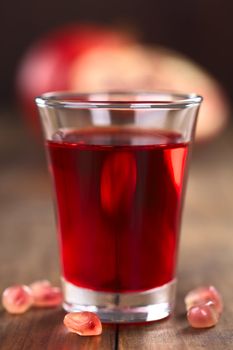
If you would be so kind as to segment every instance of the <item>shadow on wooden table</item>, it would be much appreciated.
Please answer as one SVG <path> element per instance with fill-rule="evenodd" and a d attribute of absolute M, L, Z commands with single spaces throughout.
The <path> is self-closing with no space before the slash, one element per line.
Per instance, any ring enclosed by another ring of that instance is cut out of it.
<path fill-rule="evenodd" d="M 109 349 L 113 347 L 111 337 L 115 331 L 115 326 L 105 325 L 103 331 L 103 335 L 94 337 L 82 337 L 68 332 L 63 324 L 65 312 L 60 309 L 41 309 L 39 310 L 33 309 L 22 315 L 10 315 L 3 311 L 0 312 L 1 321 L 4 326 L 3 333 L 1 339 L 2 343 L 4 340 L 4 350 L 17 349 L 28 349 L 33 350 L 37 349 L 56 350 L 86 350 Z"/>

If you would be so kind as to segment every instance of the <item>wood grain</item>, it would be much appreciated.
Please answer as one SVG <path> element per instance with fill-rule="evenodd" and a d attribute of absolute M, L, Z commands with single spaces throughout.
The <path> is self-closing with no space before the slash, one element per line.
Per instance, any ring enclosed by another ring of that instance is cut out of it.
<path fill-rule="evenodd" d="M 73 350 L 80 349 L 84 350 L 113 349 L 127 350 L 134 349 L 177 350 L 194 349 L 225 350 L 232 349 L 233 339 L 233 300 L 232 296 L 233 284 L 232 272 L 233 264 L 233 237 L 232 233 L 233 215 L 233 158 L 232 154 L 233 140 L 233 132 L 231 128 L 214 143 L 197 147 L 193 160 L 186 202 L 179 260 L 177 306 L 174 315 L 167 320 L 142 326 L 105 326 L 103 336 L 83 338 L 66 332 L 62 324 L 64 313 L 61 309 L 51 310 L 32 310 L 21 316 L 11 316 L 0 310 L 0 350 Z M 0 286 L 0 292 L 7 286 L 14 283 L 29 283 L 39 278 L 48 278 L 54 283 L 59 284 L 59 268 L 53 211 L 50 196 L 50 184 L 46 167 L 42 144 L 36 144 L 19 123 L 9 121 L 9 115 L 2 115 L 0 133 Z M 189 328 L 185 317 L 183 299 L 186 291 L 201 284 L 213 284 L 218 287 L 224 298 L 225 310 L 217 327 L 207 330 L 194 330 Z"/>
<path fill-rule="evenodd" d="M 63 326 L 64 311 L 59 309 L 53 310 L 49 310 L 31 310 L 23 315 L 15 316 L 4 314 L 1 315 L 1 331 L 2 335 L 1 340 L 1 349 L 8 350 L 18 349 L 29 350 L 39 349 L 58 350 L 74 350 L 78 349 L 85 350 L 110 349 L 114 349 L 115 335 L 115 326 L 105 326 L 103 332 L 105 333 L 101 336 L 93 337 L 80 337 L 74 334 L 68 333 Z"/>
<path fill-rule="evenodd" d="M 233 284 L 233 236 L 232 232 L 233 222 L 233 156 L 232 151 L 233 147 L 232 128 L 213 144 L 198 146 L 194 154 L 188 186 L 181 241 L 178 275 L 177 306 L 174 314 L 169 320 L 141 327 L 129 326 L 121 326 L 119 334 L 119 349 L 135 350 L 139 349 L 148 350 L 187 350 L 195 349 L 228 350 L 233 349 L 233 300 L 232 296 Z M 213 284 L 221 291 L 225 305 L 223 314 L 217 326 L 213 328 L 204 330 L 196 330 L 189 327 L 186 320 L 183 300 L 186 292 L 198 285 Z"/>
<path fill-rule="evenodd" d="M 55 284 L 59 284 L 59 267 L 53 210 L 50 195 L 50 183 L 47 171 L 43 149 L 43 145 L 35 143 L 19 124 L 11 124 L 5 119 L 1 120 L 0 136 L 0 162 L 1 166 L 0 177 L 0 223 L 1 227 L 0 236 L 0 292 L 9 285 L 17 283 L 28 283 L 41 278 L 48 278 Z M 51 310 L 31 310 L 24 315 L 16 316 L 9 315 L 1 309 L 0 314 L 0 350 L 35 350 L 39 349 L 54 350 L 82 350 L 115 349 L 115 326 L 105 326 L 102 337 L 91 337 L 83 338 L 66 332 L 63 326 L 64 311 L 59 309 Z"/>

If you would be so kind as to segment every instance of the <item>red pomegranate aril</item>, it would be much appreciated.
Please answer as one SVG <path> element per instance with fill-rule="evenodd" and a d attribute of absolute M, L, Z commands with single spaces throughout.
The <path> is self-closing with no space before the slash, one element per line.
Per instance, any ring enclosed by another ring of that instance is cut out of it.
<path fill-rule="evenodd" d="M 185 299 L 186 308 L 187 312 L 191 307 L 210 301 L 212 301 L 215 305 L 215 307 L 218 313 L 221 313 L 223 309 L 223 304 L 222 299 L 219 293 L 215 287 L 213 286 L 202 286 L 204 287 L 199 287 L 190 291 L 186 296 Z"/>
<path fill-rule="evenodd" d="M 216 306 L 215 304 L 211 302 L 207 302 L 207 303 L 200 304 L 192 307 L 188 310 L 187 317 L 189 324 L 194 328 L 208 328 L 212 327 L 216 325 L 219 319 L 219 314 L 217 310 L 216 311 Z"/>
<path fill-rule="evenodd" d="M 30 283 L 30 288 L 31 288 L 33 292 L 38 290 L 38 289 L 40 290 L 43 286 L 43 288 L 46 287 L 50 287 L 52 286 L 50 281 L 46 280 L 39 280 L 37 281 L 36 281 L 31 284 Z"/>
<path fill-rule="evenodd" d="M 39 307 L 54 307 L 58 306 L 62 303 L 63 299 L 62 290 L 58 287 L 53 287 L 49 281 L 45 280 L 40 280 L 42 281 L 37 281 L 30 285 L 34 299 L 34 306 Z"/>
<path fill-rule="evenodd" d="M 79 312 L 69 313 L 65 316 L 64 320 L 64 324 L 70 332 L 72 332 L 78 334 L 82 336 L 87 336 L 100 335 L 102 332 L 102 325 L 100 320 L 97 315 L 91 312 Z"/>
<path fill-rule="evenodd" d="M 27 286 L 23 285 L 17 285 L 9 287 L 3 292 L 2 297 L 2 302 L 3 306 L 9 313 L 16 314 L 21 314 L 25 312 L 32 306 L 33 302 L 33 297 L 31 289 Z"/>

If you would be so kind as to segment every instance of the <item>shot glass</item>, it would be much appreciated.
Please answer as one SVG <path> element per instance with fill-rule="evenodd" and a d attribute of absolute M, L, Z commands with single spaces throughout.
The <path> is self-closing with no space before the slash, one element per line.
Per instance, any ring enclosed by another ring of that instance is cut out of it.
<path fill-rule="evenodd" d="M 188 170 L 188 162 L 194 134 L 198 110 L 203 98 L 194 94 L 180 94 L 163 92 L 147 93 L 127 92 L 82 94 L 54 92 L 42 95 L 36 99 L 43 127 L 49 167 L 54 187 L 57 227 L 60 250 L 62 282 L 64 293 L 64 308 L 68 311 L 91 311 L 97 313 L 103 322 L 131 323 L 159 320 L 168 316 L 174 308 L 175 298 L 177 257 L 182 209 Z"/>

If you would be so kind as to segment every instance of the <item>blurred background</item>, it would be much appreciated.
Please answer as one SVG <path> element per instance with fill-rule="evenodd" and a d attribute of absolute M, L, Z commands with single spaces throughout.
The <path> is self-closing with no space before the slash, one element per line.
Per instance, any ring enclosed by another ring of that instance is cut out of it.
<path fill-rule="evenodd" d="M 118 45 L 119 55 L 115 51 L 109 60 L 113 57 L 125 57 L 120 67 L 114 69 L 120 72 L 121 76 L 130 71 L 138 71 L 140 66 L 142 71 L 137 78 L 136 88 L 151 89 L 157 88 L 177 90 L 188 90 L 203 94 L 206 100 L 210 99 L 212 108 L 205 118 L 200 118 L 203 122 L 203 126 L 200 130 L 201 138 L 214 135 L 225 126 L 226 119 L 231 115 L 229 111 L 233 98 L 233 79 L 232 75 L 233 49 L 231 44 L 232 40 L 232 21 L 233 3 L 229 0 L 225 0 L 224 4 L 219 0 L 197 0 L 193 2 L 188 2 L 184 0 L 172 1 L 167 0 L 149 1 L 143 3 L 126 0 L 122 2 L 114 0 L 109 1 L 103 0 L 96 1 L 90 0 L 68 0 L 64 3 L 53 0 L 36 2 L 27 0 L 23 0 L 19 2 L 2 2 L 0 6 L 0 43 L 1 47 L 0 94 L 1 106 L 14 108 L 19 102 L 25 106 L 25 94 L 27 99 L 29 93 L 24 90 L 31 90 L 31 79 L 35 82 L 45 69 L 44 61 L 40 67 L 40 63 L 44 58 L 44 52 L 49 51 L 49 47 L 38 48 L 37 54 L 38 59 L 30 73 L 25 73 L 31 62 L 27 60 L 26 56 L 29 50 L 40 42 L 41 38 L 47 38 L 52 31 L 59 29 L 64 33 L 64 29 L 71 24 L 106 27 L 97 41 L 109 30 L 120 31 L 128 44 Z M 98 78 L 96 84 L 89 82 L 89 76 L 84 72 L 95 65 L 99 73 L 103 67 L 97 67 L 101 59 L 101 52 L 110 46 L 111 39 L 99 49 L 100 56 L 94 59 L 87 66 L 72 73 L 75 78 L 71 83 L 67 83 L 67 76 L 62 78 L 64 83 L 54 83 L 35 88 L 35 92 L 54 88 L 82 90 L 89 90 L 105 88 L 106 84 L 100 85 Z M 135 86 L 135 81 L 128 73 L 127 83 L 121 81 L 116 84 L 116 77 L 111 87 L 119 86 L 124 88 Z M 166 53 L 159 56 L 158 51 L 161 46 L 175 51 L 175 53 Z M 144 75 L 155 76 L 156 83 L 145 83 Z M 63 58 L 64 65 L 71 67 L 74 61 L 72 57 L 69 61 L 64 53 Z M 47 61 L 52 60 L 54 67 L 56 63 L 56 54 L 47 57 Z M 79 45 L 80 32 L 75 40 L 73 36 L 73 45 Z M 85 37 L 87 42 L 95 33 L 95 29 Z M 180 54 L 192 61 L 187 62 L 179 58 Z M 60 50 L 66 51 L 61 39 Z M 152 52 L 145 51 L 145 44 Z M 24 114 L 28 114 L 28 109 L 23 108 Z M 166 72 L 169 77 L 162 81 Z M 132 62 L 139 62 L 134 68 Z M 138 47 L 134 50 L 138 43 L 144 47 Z M 12 113 L 12 118 L 16 118 L 16 114 Z M 73 54 L 80 57 L 80 52 Z M 80 70 L 83 72 L 79 81 Z M 67 35 L 71 36 L 72 29 Z M 126 49 L 133 46 L 133 50 Z M 161 69 L 161 76 L 157 76 Z M 38 53 L 42 52 L 41 58 Z M 172 57 L 171 62 L 167 60 Z"/>
<path fill-rule="evenodd" d="M 13 282 L 28 283 L 37 278 L 49 278 L 58 282 L 58 265 L 54 223 L 50 193 L 50 186 L 42 144 L 35 142 L 40 129 L 33 101 L 34 96 L 48 90 L 73 89 L 80 91 L 104 89 L 108 88 L 159 89 L 196 92 L 203 95 L 205 100 L 199 117 L 197 135 L 197 147 L 194 153 L 186 203 L 180 274 L 184 277 L 181 289 L 183 293 L 194 284 L 209 283 L 225 286 L 229 282 L 227 269 L 232 263 L 232 180 L 233 176 L 232 149 L 231 107 L 233 99 L 233 48 L 232 44 L 233 28 L 232 20 L 233 4 L 231 0 L 203 0 L 189 1 L 153 0 L 142 2 L 108 0 L 67 0 L 63 2 L 52 0 L 29 1 L 29 0 L 0 2 L 0 5 L 0 164 L 0 212 L 1 234 L 0 279 L 5 286 Z M 206 245 L 213 255 L 206 255 Z M 225 293 L 231 297 L 232 286 Z M 215 264 L 213 269 L 213 256 Z"/>
<path fill-rule="evenodd" d="M 193 2 L 188 2 L 184 0 L 171 1 L 167 0 L 147 1 L 143 3 L 126 0 L 122 2 L 114 0 L 107 1 L 103 0 L 96 1 L 90 0 L 68 0 L 64 3 L 53 0 L 46 1 L 42 0 L 38 2 L 26 0 L 18 2 L 1 2 L 0 15 L 1 71 L 0 69 L 1 78 L 0 93 L 1 101 L 5 103 L 11 103 L 14 93 L 14 80 L 19 62 L 25 52 L 34 41 L 45 35 L 54 28 L 76 22 L 85 22 L 128 27 L 137 32 L 144 43 L 159 44 L 176 50 L 190 57 L 210 71 L 225 88 L 231 99 L 233 99 L 233 79 L 231 79 L 233 58 L 232 37 L 232 21 L 233 3 L 229 0 L 222 1 L 218 0 L 197 0 Z"/>

